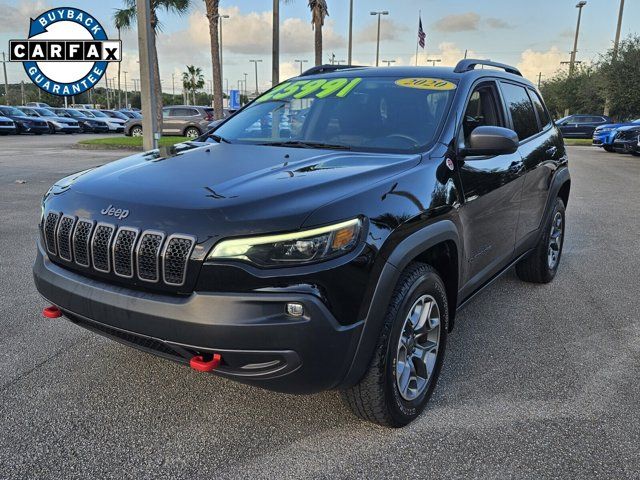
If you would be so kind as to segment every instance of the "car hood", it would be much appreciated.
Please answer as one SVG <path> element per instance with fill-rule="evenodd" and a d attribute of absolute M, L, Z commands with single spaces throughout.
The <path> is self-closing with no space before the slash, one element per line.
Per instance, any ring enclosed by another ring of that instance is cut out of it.
<path fill-rule="evenodd" d="M 12 116 L 8 118 L 10 118 L 14 120 L 25 122 L 29 122 L 46 123 L 42 118 L 38 117 L 32 117 L 24 115 L 18 116 Z"/>
<path fill-rule="evenodd" d="M 640 124 L 636 124 L 629 122 L 625 123 L 609 124 L 606 124 L 598 127 L 596 130 L 599 131 L 606 128 L 609 129 L 616 129 L 621 127 L 630 126 L 640 126 Z"/>
<path fill-rule="evenodd" d="M 618 127 L 618 131 L 625 131 L 636 130 L 640 130 L 640 125 L 638 124 L 628 124 L 630 125 L 623 126 L 619 128 Z"/>
<path fill-rule="evenodd" d="M 313 211 L 339 198 L 357 194 L 418 164 L 422 156 L 349 152 L 261 146 L 187 143 L 169 151 L 153 151 L 131 156 L 62 180 L 53 187 L 46 201 L 46 209 L 113 223 L 122 223 L 110 216 L 100 213 L 110 206 L 127 211 L 126 225 L 142 229 L 152 228 L 171 233 L 190 233 L 201 238 L 296 230 Z M 336 212 L 336 220 L 342 220 L 340 212 Z"/>

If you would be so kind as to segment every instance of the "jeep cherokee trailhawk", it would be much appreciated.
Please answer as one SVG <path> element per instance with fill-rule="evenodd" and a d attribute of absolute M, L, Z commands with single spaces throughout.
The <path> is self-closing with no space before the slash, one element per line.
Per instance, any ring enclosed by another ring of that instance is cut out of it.
<path fill-rule="evenodd" d="M 556 273 L 562 250 L 570 182 L 564 143 L 536 88 L 513 67 L 480 60 L 463 60 L 454 68 L 364 68 L 316 67 L 273 88 L 202 137 L 167 151 L 157 150 L 139 154 L 61 179 L 45 194 L 34 274 L 37 288 L 52 305 L 43 311 L 47 317 L 61 316 L 112 339 L 220 376 L 276 391 L 304 393 L 338 388 L 349 406 L 362 418 L 390 426 L 403 426 L 419 416 L 435 387 L 457 309 L 513 264 L 520 278 L 530 282 L 550 282 Z"/>

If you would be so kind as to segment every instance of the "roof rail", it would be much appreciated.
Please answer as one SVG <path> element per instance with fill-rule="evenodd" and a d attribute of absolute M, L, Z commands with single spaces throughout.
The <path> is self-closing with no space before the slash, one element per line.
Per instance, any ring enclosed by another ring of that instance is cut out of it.
<path fill-rule="evenodd" d="M 472 59 L 466 59 L 459 61 L 454 70 L 455 73 L 463 73 L 474 70 L 477 65 L 489 66 L 505 70 L 505 72 L 520 76 L 522 76 L 521 72 L 516 68 L 509 65 L 491 61 L 490 60 Z"/>
<path fill-rule="evenodd" d="M 325 64 L 323 65 L 315 66 L 303 72 L 300 76 L 306 76 L 318 74 L 331 72 L 339 70 L 355 68 L 362 68 L 361 66 L 355 65 L 337 65 Z"/>

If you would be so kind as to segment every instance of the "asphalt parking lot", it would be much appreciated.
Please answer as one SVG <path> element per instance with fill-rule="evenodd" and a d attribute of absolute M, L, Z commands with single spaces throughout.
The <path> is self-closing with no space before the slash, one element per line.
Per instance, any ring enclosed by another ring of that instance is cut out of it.
<path fill-rule="evenodd" d="M 267 392 L 203 374 L 101 338 L 66 321 L 41 319 L 40 311 L 45 304 L 32 285 L 31 270 L 41 197 L 52 182 L 67 174 L 123 156 L 120 152 L 82 151 L 68 148 L 79 136 L 0 137 L 0 296 L 3 306 L 0 315 L 0 478 L 382 478 L 640 478 L 640 260 L 640 159 L 602 152 L 588 147 L 571 147 L 572 190 L 568 208 L 568 231 L 560 271 L 553 284 L 542 286 L 521 283 L 511 271 L 462 311 L 449 342 L 444 371 L 429 408 L 417 422 L 401 430 L 389 430 L 361 422 L 352 416 L 335 392 L 302 397 Z"/>

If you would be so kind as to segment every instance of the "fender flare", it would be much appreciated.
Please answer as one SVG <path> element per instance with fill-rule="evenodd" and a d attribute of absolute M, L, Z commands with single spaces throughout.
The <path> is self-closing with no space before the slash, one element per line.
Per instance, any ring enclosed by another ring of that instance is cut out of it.
<path fill-rule="evenodd" d="M 541 236 L 544 232 L 544 228 L 541 228 L 552 210 L 555 203 L 555 200 L 558 196 L 560 190 L 565 184 L 571 180 L 569 170 L 566 166 L 558 169 L 552 178 L 550 183 L 551 183 L 545 206 L 544 213 L 541 218 L 539 227 L 538 228 Z"/>
<path fill-rule="evenodd" d="M 408 236 L 397 245 L 383 267 L 375 288 L 367 313 L 364 319 L 362 331 L 348 372 L 340 383 L 341 387 L 349 387 L 358 383 L 367 370 L 376 347 L 390 300 L 396 285 L 403 271 L 416 256 L 432 247 L 445 241 L 453 241 L 456 245 L 458 256 L 458 282 L 460 278 L 460 259 L 462 259 L 458 228 L 452 220 L 440 220 L 427 226 Z M 455 312 L 457 305 L 452 305 L 448 310 Z"/>

